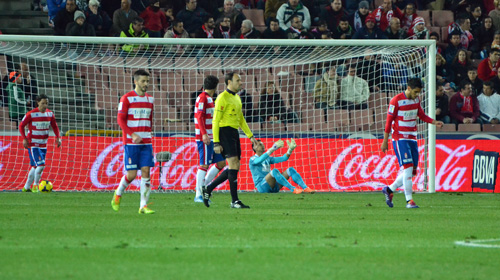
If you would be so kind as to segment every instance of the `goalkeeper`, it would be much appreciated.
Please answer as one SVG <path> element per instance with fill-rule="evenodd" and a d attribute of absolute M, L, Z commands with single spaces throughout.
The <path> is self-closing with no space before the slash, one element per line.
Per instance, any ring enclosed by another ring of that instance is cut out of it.
<path fill-rule="evenodd" d="M 260 193 L 278 193 L 282 187 L 286 187 L 295 194 L 303 193 L 314 193 L 315 191 L 307 186 L 298 172 L 292 167 L 290 167 L 281 173 L 278 169 L 271 169 L 271 164 L 281 163 L 288 160 L 297 145 L 292 138 L 289 142 L 287 139 L 288 150 L 286 154 L 280 157 L 271 157 L 271 154 L 280 148 L 284 146 L 283 140 L 279 140 L 265 153 L 265 147 L 261 140 L 258 140 L 257 145 L 252 145 L 252 149 L 257 154 L 250 158 L 250 168 L 255 186 Z M 287 181 L 291 177 L 294 182 L 300 186 L 296 187 Z"/>

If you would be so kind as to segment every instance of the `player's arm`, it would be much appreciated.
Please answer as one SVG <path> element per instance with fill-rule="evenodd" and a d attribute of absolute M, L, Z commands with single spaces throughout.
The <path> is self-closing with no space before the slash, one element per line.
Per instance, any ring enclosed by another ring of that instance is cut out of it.
<path fill-rule="evenodd" d="M 291 139 L 286 141 L 287 142 L 288 150 L 284 155 L 280 157 L 276 157 L 271 159 L 270 162 L 272 164 L 280 163 L 288 160 L 293 152 L 293 151 L 297 146 L 297 145 L 294 139 L 292 137 Z"/>
<path fill-rule="evenodd" d="M 418 111 L 418 117 L 423 121 L 427 123 L 435 125 L 438 127 L 442 127 L 444 123 L 441 121 L 437 121 L 431 118 L 427 115 L 426 115 L 421 106 L 419 106 Z"/>
<path fill-rule="evenodd" d="M 269 156 L 273 153 L 278 149 L 282 147 L 283 147 L 284 143 L 282 140 L 279 140 L 275 142 L 272 147 L 268 149 L 268 151 L 264 153 L 260 156 L 258 157 L 254 160 L 249 163 L 253 165 L 258 165 L 268 158 L 270 158 L 270 163 L 274 163 L 274 158 Z"/>
<path fill-rule="evenodd" d="M 54 133 L 56 137 L 57 141 L 57 147 L 60 147 L 62 144 L 62 140 L 60 136 L 60 132 L 56 121 L 55 114 L 53 114 L 51 120 L 51 126 Z"/>
<path fill-rule="evenodd" d="M 118 112 L 117 121 L 124 134 L 129 135 L 132 137 L 132 141 L 137 144 L 141 142 L 142 141 L 141 137 L 134 133 L 132 131 L 128 126 L 127 123 L 127 117 L 128 113 L 129 105 L 128 99 L 124 96 L 123 96 L 120 101 Z M 136 141 L 139 140 L 138 142 Z"/>
<path fill-rule="evenodd" d="M 212 130 L 214 145 L 214 152 L 217 153 L 221 153 L 222 151 L 222 147 L 220 144 L 219 134 L 220 126 L 220 121 L 221 121 L 227 106 L 224 98 L 220 97 L 216 99 L 215 104 L 215 110 L 212 125 Z"/>
<path fill-rule="evenodd" d="M 198 103 L 197 113 L 195 115 L 195 119 L 197 120 L 198 126 L 200 130 L 200 134 L 202 135 L 202 140 L 205 145 L 209 145 L 210 143 L 210 139 L 206 130 L 205 124 L 206 122 L 206 99 L 201 101 L 201 97 Z"/>
<path fill-rule="evenodd" d="M 398 108 L 397 101 L 393 98 L 390 103 L 387 115 L 386 124 L 384 132 L 384 138 L 381 147 L 381 151 L 385 153 L 388 149 L 388 145 L 389 133 L 391 132 L 391 128 L 392 124 L 396 117 L 398 113 Z"/>
<path fill-rule="evenodd" d="M 27 114 L 26 114 L 19 125 L 19 131 L 23 140 L 23 147 L 27 149 L 29 148 L 29 142 L 26 136 L 25 131 L 25 126 L 31 122 L 31 114 L 29 113 Z"/>

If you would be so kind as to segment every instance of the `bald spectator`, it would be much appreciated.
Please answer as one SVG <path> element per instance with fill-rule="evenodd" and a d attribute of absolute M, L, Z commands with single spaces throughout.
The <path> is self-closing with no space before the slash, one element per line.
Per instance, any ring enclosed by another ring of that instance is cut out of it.
<path fill-rule="evenodd" d="M 484 82 L 489 81 L 495 77 L 497 76 L 498 70 L 500 66 L 500 49 L 494 48 L 490 51 L 489 57 L 481 61 L 479 65 L 478 66 L 478 77 Z"/>
<path fill-rule="evenodd" d="M 185 30 L 190 34 L 190 37 L 196 37 L 196 33 L 199 28 L 203 25 L 204 18 L 208 15 L 203 8 L 197 6 L 197 0 L 185 0 L 186 4 L 185 9 L 179 11 L 177 15 L 177 19 L 183 22 Z M 215 20 L 214 23 L 215 25 Z"/>
<path fill-rule="evenodd" d="M 291 25 L 289 29 L 286 31 L 288 39 L 314 39 L 314 35 L 309 32 L 303 27 L 303 23 L 301 17 L 298 15 L 293 15 L 291 21 Z"/>
<path fill-rule="evenodd" d="M 292 16 L 298 15 L 301 19 L 303 28 L 308 29 L 311 27 L 311 21 L 310 14 L 308 8 L 303 5 L 299 0 L 289 0 L 288 3 L 283 4 L 278 10 L 277 14 L 277 18 L 280 24 L 280 27 L 284 30 L 288 30 L 291 26 Z"/>
<path fill-rule="evenodd" d="M 349 17 L 349 22 L 352 27 L 356 31 L 360 30 L 364 25 L 366 18 L 368 15 L 370 11 L 369 10 L 369 5 L 368 1 L 360 1 L 358 5 L 358 10 L 353 14 Z"/>
<path fill-rule="evenodd" d="M 265 19 L 276 18 L 278 9 L 284 4 L 288 1 L 286 0 L 266 0 L 265 6 L 264 17 Z"/>
<path fill-rule="evenodd" d="M 373 15 L 369 15 L 366 19 L 365 22 L 365 26 L 363 27 L 359 30 L 353 35 L 352 39 L 387 39 L 387 38 L 383 31 L 379 29 L 376 25 L 376 20 L 371 16 Z"/>
<path fill-rule="evenodd" d="M 388 39 L 406 39 L 408 36 L 406 32 L 401 27 L 400 21 L 398 18 L 394 17 L 392 18 L 391 18 L 389 27 L 386 29 L 385 33 Z"/>
<path fill-rule="evenodd" d="M 235 4 L 234 0 L 224 0 L 224 6 L 221 8 L 219 8 L 216 18 L 216 24 L 219 25 L 225 18 L 229 18 L 230 20 L 230 28 L 233 30 L 239 30 L 241 27 L 242 21 L 246 19 L 242 12 L 236 9 L 235 8 Z"/>
<path fill-rule="evenodd" d="M 59 11 L 54 19 L 54 31 L 55 35 L 65 36 L 66 28 L 68 24 L 74 22 L 74 17 L 76 9 L 77 11 L 76 1 L 74 0 L 67 0 L 65 8 Z"/>
<path fill-rule="evenodd" d="M 322 9 L 320 16 L 320 20 L 323 20 L 327 22 L 328 28 L 328 29 L 332 31 L 336 29 L 338 25 L 341 18 L 347 16 L 347 14 L 344 10 L 341 0 L 331 0 L 331 4 Z"/>
<path fill-rule="evenodd" d="M 111 33 L 115 36 L 119 35 L 123 30 L 127 30 L 132 22 L 132 20 L 138 17 L 138 13 L 135 11 L 131 9 L 131 4 L 132 0 L 121 0 L 121 8 L 114 11 L 113 16 L 113 24 L 112 31 Z"/>
<path fill-rule="evenodd" d="M 377 26 L 382 30 L 386 30 L 392 17 L 396 17 L 400 19 L 404 16 L 402 12 L 398 7 L 394 6 L 391 0 L 384 0 L 382 6 L 381 6 L 373 11 L 370 15 L 375 19 L 376 23 Z"/>

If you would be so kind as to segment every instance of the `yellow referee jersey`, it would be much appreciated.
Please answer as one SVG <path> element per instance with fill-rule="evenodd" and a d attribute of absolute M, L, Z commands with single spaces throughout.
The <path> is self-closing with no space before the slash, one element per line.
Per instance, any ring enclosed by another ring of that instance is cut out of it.
<path fill-rule="evenodd" d="M 241 101 L 240 96 L 227 90 L 223 92 L 217 96 L 215 103 L 215 112 L 212 125 L 213 139 L 214 143 L 220 142 L 219 139 L 219 127 L 231 127 L 237 129 L 241 128 L 248 138 L 251 138 L 253 135 L 251 131 L 246 122 L 242 112 L 242 105 Z"/>

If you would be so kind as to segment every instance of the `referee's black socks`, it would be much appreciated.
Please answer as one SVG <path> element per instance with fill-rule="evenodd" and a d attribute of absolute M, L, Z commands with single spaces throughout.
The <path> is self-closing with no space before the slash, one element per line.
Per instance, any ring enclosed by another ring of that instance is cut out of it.
<path fill-rule="evenodd" d="M 208 185 L 207 186 L 207 191 L 210 193 L 219 185 L 225 182 L 228 178 L 228 169 L 226 169 L 216 178 Z"/>
<path fill-rule="evenodd" d="M 230 169 L 228 169 L 228 178 L 230 186 L 230 191 L 233 203 L 238 200 L 238 191 L 237 184 L 238 170 Z"/>

